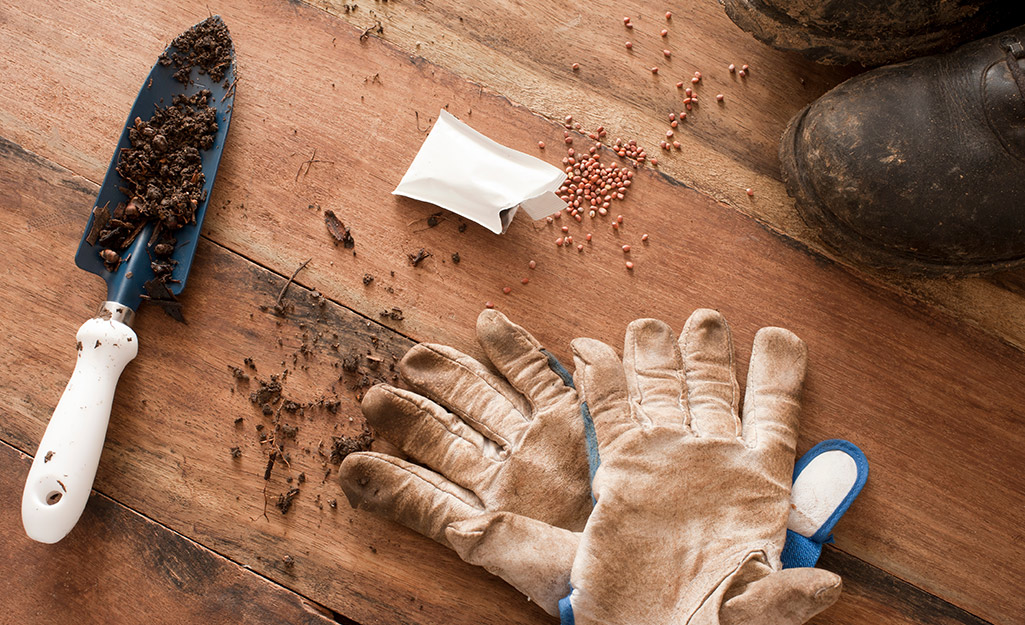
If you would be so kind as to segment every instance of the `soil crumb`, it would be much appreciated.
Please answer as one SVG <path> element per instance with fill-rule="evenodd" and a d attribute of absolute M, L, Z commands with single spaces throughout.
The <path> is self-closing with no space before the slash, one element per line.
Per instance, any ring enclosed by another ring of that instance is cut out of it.
<path fill-rule="evenodd" d="M 174 75 L 175 79 L 184 84 L 189 83 L 189 75 L 192 67 L 198 67 L 200 74 L 206 73 L 216 82 L 222 81 L 232 59 L 232 43 L 228 29 L 219 16 L 213 16 L 194 26 L 177 37 L 170 45 L 175 49 L 169 56 L 166 51 L 159 58 L 160 64 L 164 66 L 174 65 L 178 70 Z"/>

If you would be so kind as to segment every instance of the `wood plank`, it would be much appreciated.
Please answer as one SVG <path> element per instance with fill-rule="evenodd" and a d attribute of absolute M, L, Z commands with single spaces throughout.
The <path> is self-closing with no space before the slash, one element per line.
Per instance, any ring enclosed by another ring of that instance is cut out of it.
<path fill-rule="evenodd" d="M 345 373 L 339 386 L 337 362 L 354 352 L 383 355 L 385 364 L 410 342 L 298 286 L 290 289 L 291 314 L 284 321 L 259 310 L 273 300 L 285 280 L 203 240 L 185 301 L 191 324 L 185 328 L 144 307 L 139 318 L 140 356 L 126 371 L 120 387 L 96 487 L 182 533 L 362 623 L 538 622 L 546 619 L 510 589 L 476 568 L 466 566 L 433 542 L 349 508 L 333 478 L 308 480 L 288 516 L 276 512 L 272 501 L 301 472 L 320 477 L 326 467 L 317 453 L 305 452 L 314 442 L 356 428 L 348 421 L 361 419 Z M 3 312 L 14 315 L 18 309 L 79 311 L 84 317 L 91 301 L 102 296 L 94 280 L 52 269 L 32 261 L 45 248 L 69 254 L 78 237 L 75 231 L 97 187 L 11 144 L 0 140 L 0 195 L 13 218 L 4 223 L 5 244 L 25 250 L 23 260 L 2 283 L 10 297 Z M 65 383 L 75 314 L 51 314 L 40 328 L 12 338 L 0 364 L 0 406 L 11 417 L 0 424 L 0 438 L 31 452 Z M 847 555 L 831 550 L 824 565 L 846 576 L 844 598 L 815 622 L 842 625 L 863 623 L 865 614 L 886 614 L 894 625 L 977 622 L 949 605 Z M 226 366 L 252 356 L 258 369 L 253 378 L 301 361 L 287 380 L 288 395 L 314 397 L 333 385 L 341 402 L 337 414 L 312 409 L 301 421 L 289 470 L 278 465 L 269 483 L 262 482 L 266 458 L 251 427 L 267 421 L 247 402 L 244 383 L 236 384 Z M 94 532 L 81 525 L 61 544 L 84 550 Z M 323 330 L 332 333 L 294 360 L 303 331 L 315 335 Z M 189 392 L 167 395 L 160 389 L 188 380 Z M 53 221 L 52 206 L 67 206 L 71 220 Z M 15 498 L 28 465 L 6 490 Z M 239 460 L 230 460 L 229 445 L 243 451 Z M 19 528 L 5 534 L 26 543 Z M 104 559 L 112 574 L 128 575 Z M 39 388 L 26 388 L 23 379 L 33 379 Z M 339 509 L 331 509 L 330 499 L 342 500 Z M 333 348 L 334 332 L 339 332 L 339 349 Z M 283 564 L 286 554 L 294 558 L 293 566 Z M 264 485 L 271 501 L 265 508 Z M 52 347 L 67 342 L 67 351 Z"/>
<path fill-rule="evenodd" d="M 172 531 L 99 494 L 93 494 L 82 518 L 67 539 L 53 546 L 33 542 L 24 533 L 18 513 L 21 494 L 31 460 L 0 441 L 0 505 L 11 513 L 0 515 L 0 545 L 5 556 L 0 561 L 0 593 L 4 598 L 2 621 L 9 623 L 46 623 L 179 625 L 184 622 L 211 625 L 255 624 L 326 625 L 336 623 L 327 610 Z"/>
<path fill-rule="evenodd" d="M 830 264 L 813 259 L 722 205 L 649 172 L 642 174 L 623 207 L 627 220 L 620 238 L 652 232 L 651 245 L 634 249 L 638 268 L 629 276 L 610 231 L 598 229 L 594 249 L 582 255 L 550 245 L 555 233 L 517 221 L 509 233 L 497 238 L 473 226 L 461 234 L 452 218 L 429 230 L 424 221 L 435 209 L 387 195 L 423 139 L 414 112 L 428 116 L 444 105 L 507 145 L 530 151 L 539 139 L 555 144 L 562 129 L 425 62 L 409 58 L 376 40 L 359 41 L 359 32 L 316 10 L 288 3 L 253 3 L 224 14 L 239 47 L 242 69 L 255 78 L 241 84 L 234 128 L 206 227 L 213 239 L 281 273 L 289 273 L 302 259 L 315 257 L 299 281 L 369 316 L 396 305 L 407 311 L 404 322 L 387 322 L 410 337 L 445 342 L 473 352 L 472 324 L 483 300 L 494 299 L 516 319 L 527 319 L 542 340 L 564 357 L 568 338 L 582 333 L 619 343 L 626 321 L 645 314 L 679 324 L 696 305 L 720 307 L 735 326 L 738 346 L 747 346 L 759 325 L 776 324 L 792 328 L 810 344 L 812 359 L 801 448 L 833 435 L 850 438 L 863 447 L 873 463 L 873 478 L 838 535 L 840 548 L 991 621 L 1015 621 L 1025 608 L 1006 575 L 994 581 L 992 570 L 1012 571 L 1023 552 L 1017 534 L 1023 515 L 1023 473 L 1003 470 L 1020 465 L 1022 374 L 1018 352 L 859 281 Z M 206 15 L 199 3 L 147 14 L 95 3 L 67 7 L 64 21 L 21 7 L 9 10 L 2 28 L 21 42 L 0 98 L 0 128 L 95 179 L 106 165 L 110 140 L 135 94 L 129 76 L 142 76 L 153 57 L 136 45 L 101 64 L 88 53 L 127 38 L 154 40 L 180 29 L 183 14 Z M 89 128 L 71 124 L 62 112 L 26 106 L 10 94 L 25 94 L 26 84 L 65 90 L 91 116 Z M 333 209 L 354 229 L 358 258 L 328 245 L 318 205 Z M 60 83 L 41 70 L 35 54 L 74 61 L 70 77 Z M 529 286 L 504 299 L 498 289 L 522 273 L 531 257 L 540 263 Z M 326 160 L 297 183 L 294 172 L 315 146 Z M 405 264 L 405 255 L 424 245 L 437 255 L 416 269 Z M 106 80 L 103 95 L 82 77 L 107 72 L 123 80 Z M 118 27 L 94 34 L 88 25 L 99 21 Z M 45 420 L 47 401 L 39 401 L 32 419 Z M 458 267 L 443 261 L 455 250 L 464 258 Z M 366 271 L 379 277 L 369 288 L 361 283 Z M 53 381 L 52 402 L 64 382 Z"/>
<path fill-rule="evenodd" d="M 465 0 L 376 3 L 370 8 L 345 0 L 302 0 L 342 18 L 361 30 L 379 22 L 385 27 L 381 37 L 410 55 L 421 56 L 550 119 L 561 120 L 569 113 L 589 127 L 604 125 L 612 136 L 634 137 L 659 156 L 661 172 L 752 217 L 838 263 L 846 262 L 824 246 L 800 218 L 782 185 L 777 156 L 778 141 L 792 115 L 829 89 L 860 70 L 811 64 L 797 53 L 782 53 L 760 43 L 734 25 L 717 2 L 682 0 L 665 5 L 639 0 L 590 2 L 578 8 L 549 3 L 527 3 L 511 0 L 483 3 Z M 946 312 L 1017 347 L 1025 348 L 1025 300 L 1019 290 L 1004 288 L 1006 282 L 1024 277 L 1023 269 L 999 273 L 996 278 L 912 279 L 859 267 L 847 267 L 853 274 Z M 676 81 L 689 80 L 694 69 L 704 73 L 697 92 L 705 98 L 673 136 L 683 145 L 680 152 L 665 153 L 656 147 L 668 129 L 668 113 L 681 110 Z M 751 74 L 743 81 L 725 69 L 730 62 L 750 64 Z M 626 30 L 620 18 L 630 15 L 636 27 Z M 722 107 L 711 101 L 716 92 L 727 97 Z M 670 23 L 664 19 L 666 5 L 675 13 Z M 662 48 L 672 50 L 671 61 L 661 56 Z M 664 40 L 656 34 L 664 27 L 670 32 Z M 661 68 L 657 77 L 649 72 L 652 64 Z M 627 39 L 635 45 L 630 52 L 622 45 Z M 745 194 L 749 186 L 757 191 L 753 199 Z"/>

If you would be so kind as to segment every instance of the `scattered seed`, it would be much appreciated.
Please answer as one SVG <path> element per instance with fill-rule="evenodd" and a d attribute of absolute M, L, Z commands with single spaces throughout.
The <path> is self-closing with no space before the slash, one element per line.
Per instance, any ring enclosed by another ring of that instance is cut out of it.
<path fill-rule="evenodd" d="M 697 84 L 700 80 L 701 79 L 697 77 L 693 77 L 691 80 L 692 85 L 693 84 Z"/>
<path fill-rule="evenodd" d="M 747 187 L 746 192 L 749 197 L 754 195 L 754 192 L 752 188 L 748 188 Z"/>
<path fill-rule="evenodd" d="M 625 42 L 625 47 L 628 49 L 632 49 L 633 45 L 632 42 L 628 41 Z"/>
<path fill-rule="evenodd" d="M 631 261 L 626 261 L 625 265 L 628 270 L 632 270 L 634 267 L 634 263 Z"/>
<path fill-rule="evenodd" d="M 643 241 L 647 241 L 649 237 L 650 236 L 646 233 L 641 235 L 641 240 Z"/>
<path fill-rule="evenodd" d="M 534 260 L 530 260 L 528 264 L 529 268 L 531 269 L 535 269 L 536 267 L 536 263 Z"/>
<path fill-rule="evenodd" d="M 564 241 L 563 237 L 560 237 L 555 240 L 555 245 L 558 246 L 562 246 Z"/>
<path fill-rule="evenodd" d="M 673 141 L 673 147 L 678 150 L 681 149 L 681 143 L 678 141 Z"/>
<path fill-rule="evenodd" d="M 585 238 L 589 243 L 592 239 L 592 235 L 591 233 L 587 233 L 585 237 Z"/>
<path fill-rule="evenodd" d="M 572 67 L 573 70 L 579 70 L 580 66 L 579 63 L 573 63 L 571 67 Z"/>
<path fill-rule="evenodd" d="M 684 83 L 681 81 L 676 83 L 676 86 L 678 89 L 683 88 Z"/>
<path fill-rule="evenodd" d="M 665 49 L 664 48 L 663 53 L 666 58 L 670 58 L 671 56 L 671 51 L 667 49 Z"/>
<path fill-rule="evenodd" d="M 720 94 L 722 93 L 715 95 L 717 102 L 723 102 L 724 98 L 724 94 Z"/>
<path fill-rule="evenodd" d="M 742 70 L 741 69 L 738 73 L 738 77 L 739 75 L 742 79 L 743 78 L 746 76 L 746 71 Z"/>
<path fill-rule="evenodd" d="M 627 16 L 626 15 L 623 19 L 624 24 L 629 24 L 631 21 L 631 17 Z"/>
<path fill-rule="evenodd" d="M 653 66 L 651 69 L 651 73 L 653 74 L 657 74 L 659 70 L 660 69 L 656 66 Z"/>
<path fill-rule="evenodd" d="M 508 295 L 509 294 L 510 294 L 512 290 L 511 287 L 510 287 L 507 286 L 502 289 L 504 294 Z"/>
<path fill-rule="evenodd" d="M 735 65 L 731 63 L 730 65 L 729 63 L 728 69 L 730 73 L 734 73 L 736 69 Z"/>
<path fill-rule="evenodd" d="M 543 141 L 539 141 L 538 143 L 538 147 L 539 149 L 543 149 L 545 148 L 545 144 Z"/>
<path fill-rule="evenodd" d="M 571 115 L 567 115 L 565 118 L 565 123 L 566 125 L 570 125 L 573 121 L 573 117 Z M 567 131 L 566 136 L 568 136 L 568 132 Z"/>
<path fill-rule="evenodd" d="M 672 128 L 677 128 L 678 126 L 678 122 L 674 120 L 674 121 L 671 122 L 670 125 Z"/>
<path fill-rule="evenodd" d="M 521 284 L 525 285 L 529 283 L 529 278 L 525 277 L 521 279 Z"/>
<path fill-rule="evenodd" d="M 670 20 L 672 17 L 672 13 L 668 11 L 667 11 L 665 15 L 666 20 Z"/>
<path fill-rule="evenodd" d="M 582 252 L 584 248 L 584 247 L 582 244 L 578 244 L 577 248 L 578 252 Z"/>
<path fill-rule="evenodd" d="M 749 65 L 745 64 L 743 65 L 742 66 L 742 71 L 747 72 L 749 72 Z"/>
<path fill-rule="evenodd" d="M 492 301 L 489 301 L 485 302 L 485 307 L 488 309 L 492 309 L 494 308 L 494 304 Z"/>
<path fill-rule="evenodd" d="M 666 131 L 666 136 L 667 138 L 671 138 L 674 134 L 675 133 L 671 130 L 667 130 L 669 131 Z"/>
<path fill-rule="evenodd" d="M 666 29 L 662 29 L 660 33 L 662 37 L 667 37 L 668 33 L 668 32 Z"/>
<path fill-rule="evenodd" d="M 631 246 L 627 244 L 622 246 L 622 251 L 625 253 L 629 253 L 631 250 Z"/>
<path fill-rule="evenodd" d="M 562 226 L 561 231 L 562 229 L 562 232 L 566 233 L 569 231 L 569 227 L 567 226 Z"/>

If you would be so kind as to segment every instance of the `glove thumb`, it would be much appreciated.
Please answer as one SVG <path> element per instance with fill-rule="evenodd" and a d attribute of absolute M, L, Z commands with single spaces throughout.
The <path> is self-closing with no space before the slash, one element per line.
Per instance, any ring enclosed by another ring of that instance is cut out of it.
<path fill-rule="evenodd" d="M 801 625 L 833 604 L 840 596 L 842 585 L 841 578 L 834 573 L 816 568 L 793 568 L 771 574 L 747 585 L 741 593 L 723 602 L 719 613 L 720 625 Z"/>
<path fill-rule="evenodd" d="M 558 601 L 570 592 L 570 573 L 579 540 L 579 534 L 526 517 L 506 512 L 484 514 L 450 524 L 445 531 L 448 541 L 463 560 L 471 564 L 481 566 L 491 573 L 498 576 L 527 596 L 551 615 L 559 616 Z"/>

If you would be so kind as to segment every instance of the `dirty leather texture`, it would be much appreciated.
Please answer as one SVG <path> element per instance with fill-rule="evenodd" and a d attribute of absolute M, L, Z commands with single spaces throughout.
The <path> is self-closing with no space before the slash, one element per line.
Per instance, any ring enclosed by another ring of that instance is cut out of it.
<path fill-rule="evenodd" d="M 361 404 L 367 420 L 378 435 L 398 446 L 413 462 L 375 452 L 353 453 L 342 462 L 340 482 L 351 506 L 386 517 L 450 547 L 445 531 L 452 523 L 474 519 L 490 511 L 512 511 L 567 530 L 581 531 L 592 507 L 589 473 L 578 396 L 568 375 L 530 334 L 497 311 L 485 310 L 477 320 L 477 339 L 496 371 L 453 348 L 432 344 L 420 344 L 411 349 L 400 362 L 400 373 L 412 391 L 382 384 L 372 387 Z M 541 567 L 522 569 L 539 580 L 551 580 L 553 585 L 533 581 L 533 598 L 552 612 L 566 590 L 566 572 L 573 553 L 571 544 L 561 556 L 530 559 Z M 547 555 L 553 555 L 552 546 L 543 545 Z"/>
<path fill-rule="evenodd" d="M 720 0 L 730 18 L 740 27 L 762 42 L 781 50 L 798 51 L 814 61 L 833 64 L 859 63 L 866 66 L 881 65 L 948 50 L 960 44 L 1025 22 L 1025 4 L 1019 0 L 959 0 L 938 2 L 930 0 Z"/>
<path fill-rule="evenodd" d="M 622 362 L 610 346 L 592 339 L 573 340 L 576 386 L 592 417 L 600 461 L 592 487 L 597 503 L 581 536 L 508 512 L 481 515 L 446 530 L 451 543 L 465 561 L 481 564 L 502 577 L 536 557 L 536 571 L 545 571 L 544 546 L 560 545 L 554 553 L 565 554 L 564 542 L 577 543 L 570 578 L 572 621 L 578 625 L 653 623 L 665 625 L 800 625 L 837 600 L 842 583 L 837 575 L 820 569 L 782 569 L 780 555 L 785 539 L 801 392 L 807 360 L 805 344 L 790 331 L 764 327 L 755 338 L 742 417 L 730 330 L 719 312 L 699 309 L 690 317 L 678 341 L 667 324 L 651 319 L 639 319 L 628 326 Z"/>
<path fill-rule="evenodd" d="M 912 274 L 968 274 L 1009 268 L 1025 262 L 1025 212 L 1022 208 L 1025 186 L 1025 100 L 1008 66 L 1008 42 L 1021 42 L 1025 36 L 1023 26 L 944 54 L 872 70 L 844 82 L 798 113 L 790 122 L 779 146 L 785 185 L 805 221 L 818 232 L 825 243 L 853 261 Z M 1025 59 L 1017 59 L 1018 68 L 1025 69 Z"/>

